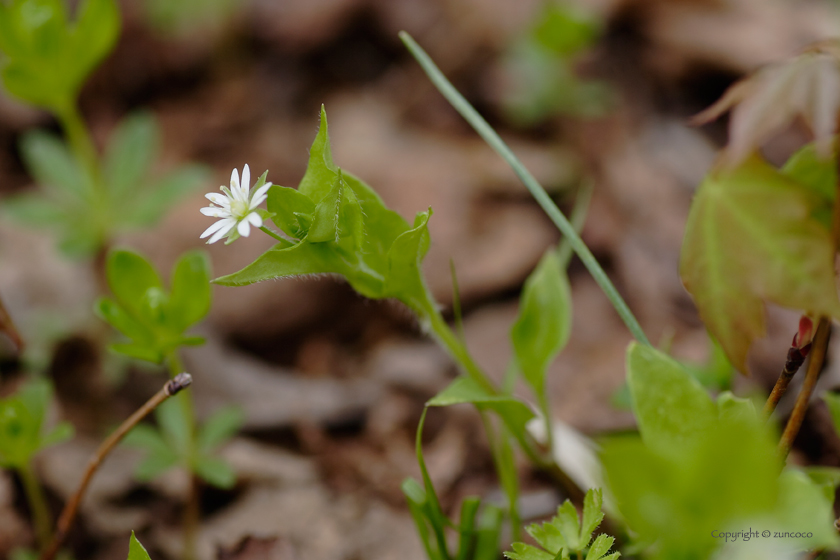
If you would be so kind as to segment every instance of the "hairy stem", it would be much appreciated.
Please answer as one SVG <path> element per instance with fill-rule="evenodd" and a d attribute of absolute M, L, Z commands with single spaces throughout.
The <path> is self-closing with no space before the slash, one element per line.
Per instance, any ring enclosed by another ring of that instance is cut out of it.
<path fill-rule="evenodd" d="M 90 461 L 77 490 L 65 506 L 59 519 L 56 531 L 49 546 L 41 556 L 39 560 L 53 560 L 72 526 L 82 499 L 92 478 L 106 457 L 131 429 L 163 402 L 191 384 L 192 378 L 188 373 L 181 373 L 168 382 L 150 399 L 119 426 L 100 446 Z"/>
<path fill-rule="evenodd" d="M 575 230 L 544 189 L 493 129 L 445 77 L 428 55 L 413 39 L 409 34 L 403 31 L 400 38 L 437 88 L 450 103 L 491 147 L 507 162 L 568 241 L 572 249 L 576 253 L 612 304 L 623 321 L 637 341 L 649 346 L 650 343 L 638 322 L 600 265 Z"/>
<path fill-rule="evenodd" d="M 197 556 L 197 538 L 200 521 L 200 484 L 192 468 L 196 453 L 196 441 L 197 435 L 194 406 L 191 393 L 184 392 L 179 397 L 179 402 L 182 408 L 183 418 L 189 423 L 188 428 L 189 437 L 188 442 L 189 448 L 186 455 L 189 459 L 188 472 L 190 479 L 189 491 L 183 514 L 183 551 L 182 556 L 183 560 L 195 560 Z M 166 359 L 171 376 L 177 376 L 183 369 L 177 350 L 173 350 Z"/>
<path fill-rule="evenodd" d="M 43 490 L 32 468 L 30 463 L 17 469 L 28 502 L 36 532 L 37 539 L 39 546 L 42 551 L 48 546 L 52 529 L 52 523 L 49 508 Z"/>
<path fill-rule="evenodd" d="M 804 381 L 792 412 L 779 443 L 779 451 L 783 458 L 787 456 L 800 429 L 812 394 L 823 366 L 829 340 L 831 327 L 830 318 L 820 317 L 812 345 L 811 356 Z"/>
<path fill-rule="evenodd" d="M 262 225 L 259 229 L 268 235 L 274 238 L 279 241 L 284 242 L 289 241 L 267 227 Z"/>
<path fill-rule="evenodd" d="M 774 411 L 778 403 L 785 393 L 792 379 L 801 367 L 805 357 L 801 349 L 792 346 L 789 350 L 784 368 L 765 404 L 763 411 L 765 417 L 769 417 Z M 808 345 L 808 352 L 810 349 L 810 345 Z"/>

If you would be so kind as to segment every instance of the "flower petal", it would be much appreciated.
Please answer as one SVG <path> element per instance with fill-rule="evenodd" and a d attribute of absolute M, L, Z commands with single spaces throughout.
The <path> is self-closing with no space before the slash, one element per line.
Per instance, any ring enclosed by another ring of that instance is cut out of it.
<path fill-rule="evenodd" d="M 273 184 L 268 182 L 253 193 L 249 207 L 249 209 L 253 209 L 263 202 L 267 197 L 267 192 Z"/>
<path fill-rule="evenodd" d="M 221 219 L 223 220 L 216 221 L 201 234 L 200 237 L 202 239 L 212 234 L 224 226 L 227 219 Z"/>
<path fill-rule="evenodd" d="M 256 212 L 252 212 L 246 216 L 244 220 L 249 222 L 253 226 L 258 228 L 263 225 L 263 221 L 260 215 Z"/>
<path fill-rule="evenodd" d="M 229 209 L 230 205 L 230 200 L 225 196 L 221 194 L 217 193 L 209 193 L 204 196 L 213 203 L 223 207 L 224 208 Z"/>
<path fill-rule="evenodd" d="M 244 196 L 244 200 L 247 200 L 247 196 L 251 186 L 250 181 L 250 169 L 247 163 L 246 165 L 245 163 L 242 174 L 242 178 L 240 186 L 241 191 Z"/>
<path fill-rule="evenodd" d="M 242 237 L 248 237 L 250 233 L 250 225 L 248 219 L 244 219 L 239 222 L 237 226 L 237 230 Z"/>
<path fill-rule="evenodd" d="M 223 227 L 217 231 L 215 235 L 208 240 L 208 244 L 214 243 L 229 233 L 232 228 L 236 225 L 236 220 L 232 218 L 222 220 Z"/>
<path fill-rule="evenodd" d="M 239 178 L 238 169 L 234 168 L 231 175 L 230 186 L 233 193 L 236 193 L 240 185 Z"/>
<path fill-rule="evenodd" d="M 209 207 L 201 208 L 200 211 L 204 215 L 212 217 L 225 218 L 231 217 L 230 211 L 228 209 L 211 206 Z"/>

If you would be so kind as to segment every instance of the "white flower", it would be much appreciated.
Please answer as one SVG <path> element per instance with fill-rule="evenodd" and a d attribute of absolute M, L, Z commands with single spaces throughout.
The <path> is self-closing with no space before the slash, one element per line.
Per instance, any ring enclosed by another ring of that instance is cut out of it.
<path fill-rule="evenodd" d="M 246 164 L 243 169 L 241 184 L 237 169 L 232 170 L 230 185 L 230 189 L 224 186 L 219 187 L 225 194 L 209 193 L 205 196 L 212 202 L 211 206 L 200 209 L 202 214 L 220 219 L 204 231 L 200 239 L 212 235 L 207 243 L 213 243 L 226 236 L 238 234 L 244 237 L 249 237 L 251 225 L 258 228 L 262 226 L 262 219 L 256 209 L 267 197 L 267 192 L 273 183 L 267 182 L 254 192 L 250 194 L 250 167 Z"/>

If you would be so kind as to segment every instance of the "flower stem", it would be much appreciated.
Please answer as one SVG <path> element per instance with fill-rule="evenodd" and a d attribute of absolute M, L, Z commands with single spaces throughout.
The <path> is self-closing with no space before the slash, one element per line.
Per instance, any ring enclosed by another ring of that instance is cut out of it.
<path fill-rule="evenodd" d="M 575 230 L 544 189 L 493 129 L 446 78 L 423 49 L 403 30 L 399 35 L 404 44 L 421 66 L 436 87 L 450 103 L 468 122 L 476 131 L 511 167 L 549 217 L 563 234 L 571 247 L 581 260 L 607 297 L 636 340 L 649 346 L 650 343 L 638 322 L 600 265 Z"/>
<path fill-rule="evenodd" d="M 442 345 L 446 348 L 467 374 L 471 378 L 489 393 L 495 395 L 498 391 L 492 382 L 475 362 L 464 344 L 452 331 L 438 311 L 428 313 L 428 317 L 431 329 L 434 333 Z"/>
<path fill-rule="evenodd" d="M 58 521 L 57 528 L 52 540 L 41 556 L 39 560 L 52 560 L 55 556 L 71 528 L 82 499 L 89 484 L 99 467 L 110 452 L 122 439 L 132 429 L 161 403 L 190 385 L 192 381 L 190 374 L 182 373 L 166 383 L 158 392 L 119 426 L 100 446 L 90 461 L 77 490 L 65 506 Z"/>
<path fill-rule="evenodd" d="M 261 226 L 259 229 L 268 235 L 274 238 L 279 241 L 283 242 L 287 242 L 288 240 L 282 237 L 278 234 L 265 226 Z"/>
<path fill-rule="evenodd" d="M 52 531 L 52 523 L 49 508 L 43 490 L 32 469 L 31 464 L 28 464 L 17 469 L 31 512 L 39 546 L 43 552 L 49 543 L 50 535 Z"/>
<path fill-rule="evenodd" d="M 200 521 L 200 483 L 192 468 L 196 454 L 196 444 L 197 434 L 194 405 L 191 393 L 184 392 L 179 395 L 179 401 L 182 408 L 182 416 L 188 424 L 188 447 L 185 454 L 188 459 L 187 469 L 190 481 L 188 495 L 183 514 L 182 526 L 183 532 L 183 547 L 182 560 L 195 560 L 197 556 L 197 538 Z M 174 377 L 184 370 L 176 348 L 167 357 L 167 363 L 170 373 Z"/>

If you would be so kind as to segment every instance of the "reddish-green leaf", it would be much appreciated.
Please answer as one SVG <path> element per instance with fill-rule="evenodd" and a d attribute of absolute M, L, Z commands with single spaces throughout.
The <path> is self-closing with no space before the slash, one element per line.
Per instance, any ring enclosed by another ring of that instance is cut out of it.
<path fill-rule="evenodd" d="M 712 173 L 701 185 L 695 197 L 689 217 L 681 256 L 680 273 L 684 284 L 693 297 L 703 320 L 722 346 L 733 365 L 741 371 L 746 371 L 746 358 L 751 342 L 765 334 L 764 301 L 817 314 L 840 316 L 840 304 L 836 294 L 830 233 L 812 214 L 819 201 L 812 191 L 792 181 L 758 158 L 752 158 L 733 171 Z"/>

